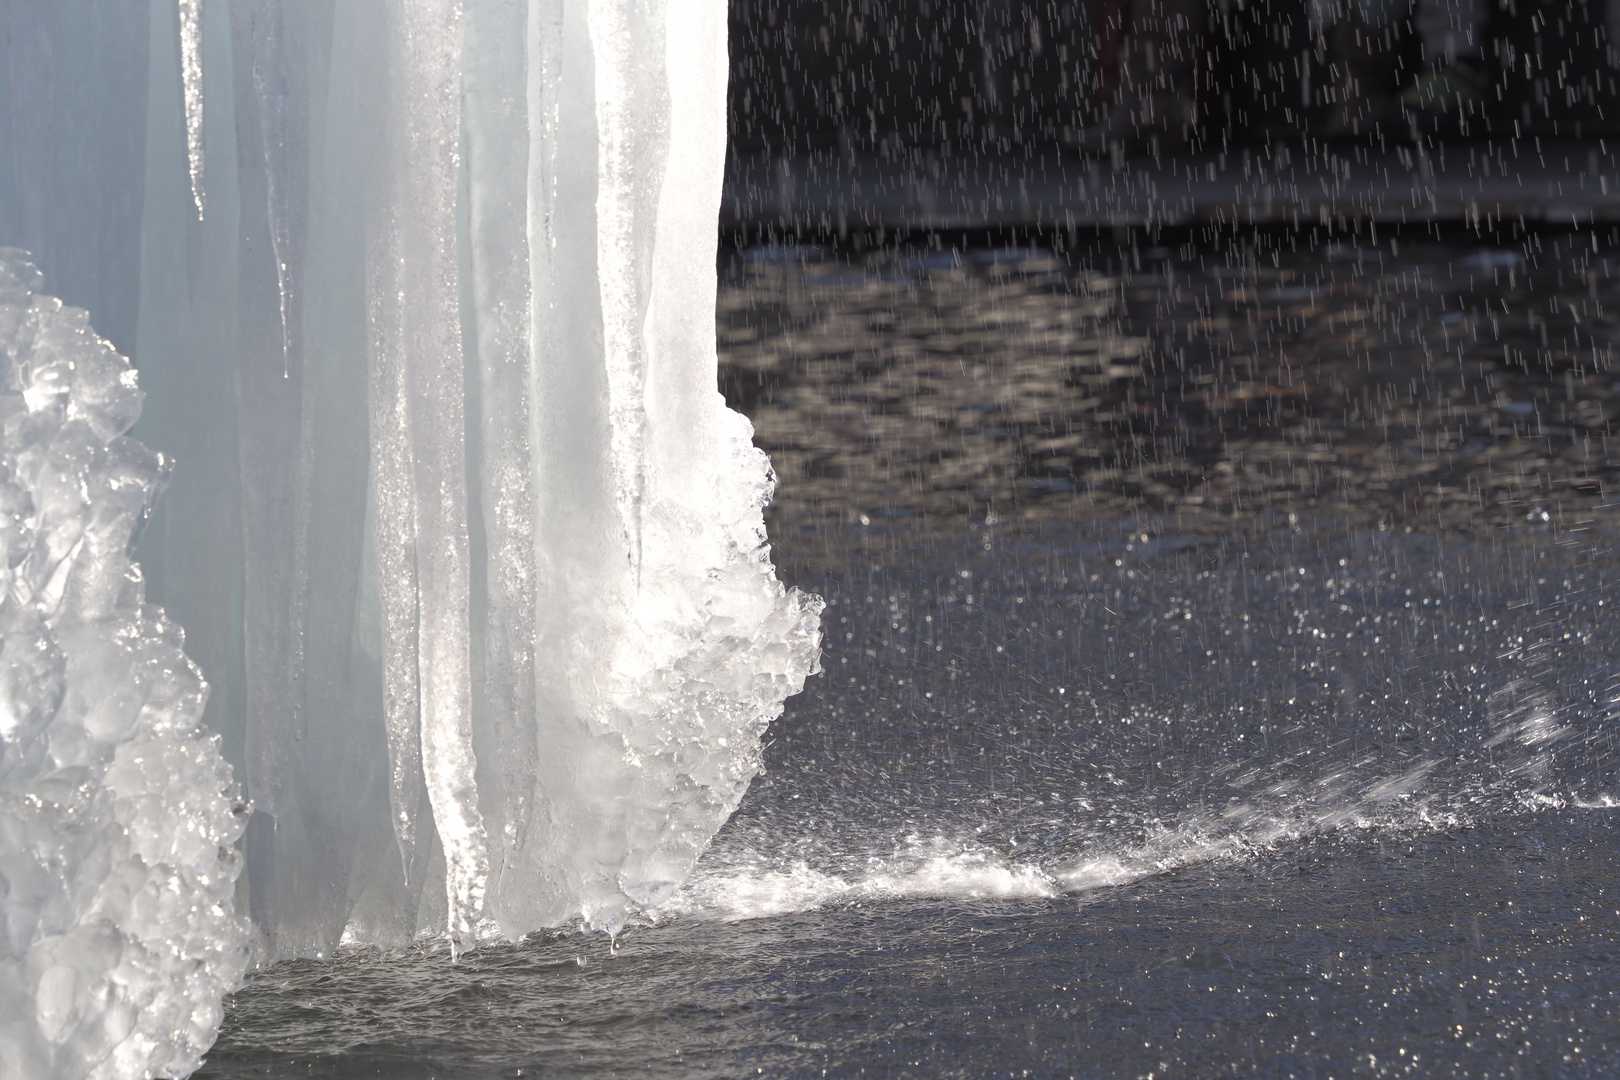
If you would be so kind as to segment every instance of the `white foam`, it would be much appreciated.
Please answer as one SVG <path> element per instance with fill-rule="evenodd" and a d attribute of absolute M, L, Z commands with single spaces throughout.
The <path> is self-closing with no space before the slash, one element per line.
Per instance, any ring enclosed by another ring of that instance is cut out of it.
<path fill-rule="evenodd" d="M 774 869 L 736 868 L 698 875 L 675 899 L 655 913 L 661 916 L 684 915 L 733 921 L 771 917 L 860 902 L 914 898 L 949 900 L 1019 900 L 1052 898 L 1060 894 L 1058 884 L 1038 866 L 1006 860 L 986 849 L 936 854 L 921 858 L 902 856 L 891 859 L 870 858 L 868 867 L 860 872 L 837 874 L 820 871 L 799 860 Z"/>
<path fill-rule="evenodd" d="M 1464 822 L 1458 815 L 1423 798 L 1425 782 L 1438 764 L 1430 759 L 1389 774 L 1362 778 L 1358 768 L 1348 767 L 1266 786 L 1253 802 L 1233 802 L 1219 809 L 1191 808 L 1134 840 L 1105 840 L 1079 856 L 1044 864 L 1010 858 L 979 844 L 956 842 L 945 836 L 912 839 L 897 852 L 867 855 L 858 870 L 816 868 L 803 859 L 768 865 L 727 863 L 701 869 L 679 894 L 653 912 L 655 918 L 675 916 L 737 920 L 774 917 L 840 905 L 913 898 L 948 900 L 1026 900 L 1085 894 L 1118 887 L 1195 866 L 1252 859 L 1286 845 L 1335 831 L 1453 829 Z M 859 857 L 848 853 L 841 860 L 846 866 Z"/>

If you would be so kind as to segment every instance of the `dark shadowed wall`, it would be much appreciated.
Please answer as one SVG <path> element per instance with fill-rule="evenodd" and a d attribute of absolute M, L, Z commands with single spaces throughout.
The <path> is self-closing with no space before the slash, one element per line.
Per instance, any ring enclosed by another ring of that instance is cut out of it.
<path fill-rule="evenodd" d="M 1130 0 L 733 0 L 732 17 L 732 140 L 739 150 L 860 149 L 926 145 L 1007 149 L 1015 145 L 1064 145 L 1099 114 L 1114 76 L 1114 60 Z M 1620 134 L 1620 52 L 1610 47 L 1611 0 L 1495 0 L 1488 30 L 1489 89 L 1485 114 L 1468 132 L 1473 137 L 1581 137 Z M 1206 29 L 1196 44 L 1203 57 L 1195 89 L 1206 138 L 1218 142 L 1304 136 L 1321 129 L 1328 111 L 1333 59 L 1326 41 L 1310 27 L 1308 0 L 1208 0 Z M 1399 27 L 1403 76 L 1415 77 L 1422 59 L 1409 20 Z"/>

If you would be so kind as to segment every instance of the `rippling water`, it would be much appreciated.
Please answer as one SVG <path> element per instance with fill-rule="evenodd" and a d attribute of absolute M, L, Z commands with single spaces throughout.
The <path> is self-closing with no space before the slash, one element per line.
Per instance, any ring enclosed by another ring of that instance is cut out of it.
<path fill-rule="evenodd" d="M 723 387 L 751 415 L 783 478 L 772 529 L 785 576 L 828 597 L 826 670 L 776 725 L 762 776 L 676 900 L 615 940 L 563 930 L 451 962 L 441 946 L 275 966 L 236 996 L 205 1076 L 426 1077 L 665 1075 L 1174 1076 L 1609 1075 L 1620 1051 L 1620 885 L 1615 885 L 1620 572 L 1608 442 L 1620 395 L 1609 357 L 1620 277 L 1572 237 L 1544 236 L 1512 251 L 1436 243 L 1284 250 L 1147 249 L 1117 265 L 1046 250 L 892 251 L 869 255 L 767 247 L 740 254 L 723 278 Z"/>
<path fill-rule="evenodd" d="M 1373 247 L 1286 242 L 1213 253 L 1193 247 L 1148 249 L 1121 267 L 1051 251 L 1003 249 L 829 258 L 812 249 L 755 249 L 736 260 L 720 302 L 727 393 L 754 417 L 758 434 L 785 479 L 776 510 L 785 523 L 925 515 L 942 527 L 996 513 L 1005 521 L 1068 521 L 1151 511 L 1174 511 L 1182 528 L 1222 524 L 1264 508 L 1326 510 L 1364 520 L 1450 528 L 1521 521 L 1532 511 L 1585 519 L 1603 504 L 1620 452 L 1608 446 L 1620 399 L 1611 341 L 1620 304 L 1620 265 L 1578 249 L 1578 237 L 1535 237 L 1526 250 L 1406 242 Z"/>

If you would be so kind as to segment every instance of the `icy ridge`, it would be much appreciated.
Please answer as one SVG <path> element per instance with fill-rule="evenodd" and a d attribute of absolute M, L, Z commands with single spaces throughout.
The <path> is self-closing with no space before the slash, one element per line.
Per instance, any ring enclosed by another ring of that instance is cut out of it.
<path fill-rule="evenodd" d="M 0 1075 L 16 1079 L 187 1076 L 218 1033 L 223 995 L 239 983 L 247 961 L 247 928 L 234 912 L 238 838 L 246 818 L 216 736 L 198 731 L 208 687 L 183 652 L 183 631 L 145 601 L 142 577 L 129 557 L 135 539 L 166 479 L 167 461 L 124 434 L 139 415 L 142 397 L 131 365 L 91 330 L 86 313 L 38 292 L 41 278 L 22 251 L 0 248 L 0 585 Z"/>
<path fill-rule="evenodd" d="M 591 718 L 623 739 L 633 799 L 642 819 L 628 823 L 628 853 L 614 880 L 618 891 L 636 909 L 661 905 L 681 886 L 711 838 L 738 805 L 761 766 L 763 734 L 810 675 L 820 672 L 822 598 L 782 584 L 776 577 L 760 511 L 772 496 L 776 480 L 764 453 L 751 445 L 751 426 L 737 414 L 727 413 L 733 468 L 719 473 L 704 510 L 722 512 L 705 521 L 675 505 L 655 506 L 649 516 L 649 552 L 668 556 L 675 545 L 656 542 L 672 533 L 700 537 L 677 550 L 686 557 L 706 549 L 709 558 L 694 564 L 653 566 L 633 606 L 632 631 L 623 635 L 608 670 L 607 693 Z M 593 891 L 586 883 L 587 921 L 613 929 L 620 917 L 611 904 L 591 910 Z"/>

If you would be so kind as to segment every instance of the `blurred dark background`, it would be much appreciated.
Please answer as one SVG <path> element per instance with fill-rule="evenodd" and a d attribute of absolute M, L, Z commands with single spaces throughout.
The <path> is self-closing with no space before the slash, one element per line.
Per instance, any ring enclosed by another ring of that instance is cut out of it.
<path fill-rule="evenodd" d="M 1105 106 L 1126 0 L 735 0 L 731 9 L 731 138 L 739 151 L 778 153 L 836 148 L 858 153 L 924 146 L 1000 151 L 1071 146 Z M 1484 115 L 1467 133 L 1472 138 L 1543 137 L 1577 139 L 1620 134 L 1619 54 L 1610 42 L 1620 0 L 1493 0 L 1485 50 L 1489 81 Z M 1322 130 L 1330 108 L 1332 50 L 1325 34 L 1313 31 L 1309 0 L 1210 0 L 1195 92 L 1205 147 L 1301 138 Z M 1404 71 L 1419 72 L 1423 58 L 1410 17 L 1395 27 Z"/>

